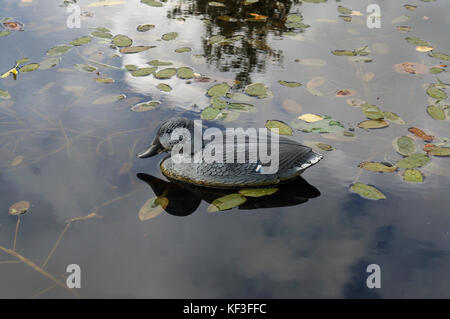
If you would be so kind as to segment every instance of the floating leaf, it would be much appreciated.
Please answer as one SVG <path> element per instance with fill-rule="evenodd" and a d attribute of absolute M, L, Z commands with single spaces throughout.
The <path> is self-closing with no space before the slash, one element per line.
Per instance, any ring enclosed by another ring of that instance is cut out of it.
<path fill-rule="evenodd" d="M 54 57 L 52 58 L 48 58 L 44 60 L 39 63 L 39 69 L 44 70 L 50 69 L 51 68 L 57 65 L 61 62 L 61 58 L 59 57 Z"/>
<path fill-rule="evenodd" d="M 428 156 L 424 154 L 419 153 L 415 153 L 415 154 L 408 155 L 410 156 L 404 158 L 397 162 L 397 167 L 402 168 L 415 168 L 423 166 L 427 164 L 430 160 Z"/>
<path fill-rule="evenodd" d="M 422 139 L 426 142 L 432 142 L 434 138 L 434 136 L 426 134 L 424 131 L 418 128 L 414 127 L 411 127 L 407 130 L 416 136 Z"/>
<path fill-rule="evenodd" d="M 214 44 L 218 43 L 226 39 L 225 38 L 223 35 L 214 35 L 209 38 L 207 43 L 211 45 Z"/>
<path fill-rule="evenodd" d="M 180 53 L 191 52 L 192 50 L 191 48 L 187 47 L 182 47 L 175 50 L 176 53 Z"/>
<path fill-rule="evenodd" d="M 81 37 L 76 39 L 70 42 L 71 45 L 76 46 L 80 46 L 91 42 L 92 38 L 89 36 L 83 36 Z"/>
<path fill-rule="evenodd" d="M 318 66 L 316 67 L 324 66 L 328 63 L 327 62 L 321 59 L 317 59 L 311 58 L 309 59 L 296 59 L 295 62 L 297 62 L 303 65 L 310 66 Z"/>
<path fill-rule="evenodd" d="M 75 64 L 74 67 L 76 69 L 83 72 L 93 72 L 97 70 L 97 68 L 93 66 L 86 64 Z"/>
<path fill-rule="evenodd" d="M 438 120 L 445 120 L 446 118 L 446 116 L 443 110 L 438 106 L 433 105 L 427 107 L 427 112 L 433 119 Z"/>
<path fill-rule="evenodd" d="M 304 132 L 327 133 L 332 133 L 342 131 L 344 130 L 344 126 L 340 122 L 335 120 L 328 116 L 323 116 L 323 119 L 321 120 L 309 123 L 302 120 L 296 119 L 291 122 L 290 125 L 295 128 Z"/>
<path fill-rule="evenodd" d="M 9 31 L 0 31 L 0 37 L 8 36 L 10 33 Z"/>
<path fill-rule="evenodd" d="M 277 192 L 278 190 L 278 188 L 257 188 L 253 189 L 249 188 L 250 189 L 243 189 L 239 190 L 239 194 L 240 194 L 246 197 L 261 197 L 271 195 Z"/>
<path fill-rule="evenodd" d="M 12 205 L 9 209 L 9 214 L 12 215 L 18 216 L 24 214 L 29 211 L 30 207 L 30 203 L 26 201 L 21 201 Z"/>
<path fill-rule="evenodd" d="M 31 63 L 24 66 L 19 69 L 19 72 L 23 73 L 30 72 L 34 71 L 40 67 L 39 63 Z"/>
<path fill-rule="evenodd" d="M 427 153 L 435 156 L 439 156 L 446 157 L 450 156 L 450 148 L 448 147 L 442 147 L 431 144 L 429 144 L 425 146 L 424 149 Z"/>
<path fill-rule="evenodd" d="M 396 137 L 392 142 L 393 148 L 400 154 L 406 156 L 413 154 L 416 150 L 416 146 L 413 139 L 407 136 Z"/>
<path fill-rule="evenodd" d="M 190 79 L 194 77 L 194 73 L 192 69 L 188 67 L 179 67 L 176 72 L 178 77 L 182 79 Z"/>
<path fill-rule="evenodd" d="M 167 41 L 173 40 L 178 37 L 178 33 L 176 32 L 171 32 L 169 33 L 163 34 L 161 38 L 162 40 Z"/>
<path fill-rule="evenodd" d="M 422 64 L 417 63 L 413 62 L 407 62 L 403 63 L 397 64 L 393 66 L 394 70 L 399 73 L 412 74 L 424 74 L 428 73 L 428 67 Z"/>
<path fill-rule="evenodd" d="M 139 211 L 138 216 L 140 221 L 145 221 L 154 218 L 159 215 L 165 210 L 169 203 L 169 200 L 165 197 L 156 197 L 146 201 Z"/>
<path fill-rule="evenodd" d="M 345 7 L 339 5 L 337 9 L 339 13 L 340 13 L 348 15 L 352 14 L 352 10 Z"/>
<path fill-rule="evenodd" d="M 205 120 L 213 120 L 219 115 L 220 111 L 219 109 L 212 107 L 207 107 L 202 111 L 201 116 L 201 118 Z"/>
<path fill-rule="evenodd" d="M 112 42 L 115 46 L 120 47 L 128 47 L 132 45 L 133 41 L 132 39 L 125 35 L 122 35 L 120 34 L 113 37 Z"/>
<path fill-rule="evenodd" d="M 24 160 L 24 156 L 18 155 L 20 156 L 16 156 L 13 160 L 11 164 L 11 166 L 16 166 L 20 165 L 23 161 Z"/>
<path fill-rule="evenodd" d="M 222 2 L 210 1 L 212 2 L 208 2 L 208 6 L 215 7 L 226 7 L 225 4 L 221 3 Z"/>
<path fill-rule="evenodd" d="M 389 126 L 389 123 L 383 120 L 365 120 L 367 121 L 360 122 L 358 125 L 358 127 L 368 129 L 376 129 L 383 128 Z"/>
<path fill-rule="evenodd" d="M 146 63 L 153 66 L 168 66 L 173 64 L 172 62 L 168 62 L 157 60 L 153 60 Z"/>
<path fill-rule="evenodd" d="M 148 111 L 154 109 L 162 103 L 158 101 L 147 101 L 149 102 L 145 102 L 134 105 L 131 109 L 132 111 L 137 112 L 143 112 Z"/>
<path fill-rule="evenodd" d="M 157 86 L 158 89 L 165 92 L 170 92 L 172 90 L 171 86 L 168 85 L 164 83 L 159 83 Z"/>
<path fill-rule="evenodd" d="M 384 118 L 389 121 L 400 125 L 404 125 L 405 123 L 405 121 L 395 113 L 391 112 L 383 112 Z"/>
<path fill-rule="evenodd" d="M 157 67 L 148 67 L 144 68 L 140 68 L 136 70 L 132 71 L 131 70 L 131 75 L 135 77 L 140 77 L 147 76 L 154 73 L 157 69 Z"/>
<path fill-rule="evenodd" d="M 337 56 L 355 56 L 357 55 L 355 51 L 353 50 L 333 50 L 335 51 L 331 51 L 331 53 Z"/>
<path fill-rule="evenodd" d="M 213 212 L 227 210 L 238 206 L 246 202 L 246 198 L 240 194 L 236 193 L 237 194 L 232 194 L 221 197 L 213 201 L 211 205 L 208 208 L 208 212 Z"/>
<path fill-rule="evenodd" d="M 440 60 L 450 61 L 450 55 L 442 53 L 434 52 L 432 53 L 430 53 L 429 56 Z"/>
<path fill-rule="evenodd" d="M 124 66 L 126 70 L 130 71 L 134 71 L 138 69 L 139 68 L 135 65 L 131 65 L 129 64 Z"/>
<path fill-rule="evenodd" d="M 213 96 L 219 97 L 223 96 L 229 92 L 230 88 L 230 87 L 227 83 L 223 82 L 225 83 L 217 84 L 212 87 L 207 91 L 207 95 L 211 97 L 215 97 Z"/>
<path fill-rule="evenodd" d="M 361 163 L 357 166 L 359 167 L 366 170 L 376 172 L 388 172 L 388 173 L 396 171 L 397 168 L 394 166 L 388 166 L 382 163 L 365 161 Z"/>
<path fill-rule="evenodd" d="M 157 72 L 154 76 L 158 79 L 169 79 L 173 76 L 177 74 L 177 69 L 173 68 L 168 68 L 161 70 Z"/>
<path fill-rule="evenodd" d="M 367 103 L 364 103 L 366 104 L 361 105 L 361 109 L 364 114 L 365 114 L 367 118 L 374 120 L 380 120 L 384 118 L 384 114 L 383 113 L 377 106 Z"/>
<path fill-rule="evenodd" d="M 279 84 L 284 86 L 292 88 L 299 87 L 303 84 L 296 82 L 285 81 L 281 80 L 277 82 L 279 83 Z"/>
<path fill-rule="evenodd" d="M 141 0 L 141 3 L 151 6 L 156 7 L 161 7 L 164 5 L 160 2 L 155 0 Z"/>
<path fill-rule="evenodd" d="M 386 199 L 386 196 L 380 191 L 376 188 L 362 183 L 356 183 L 351 186 L 351 191 L 352 191 L 358 194 L 362 197 L 368 199 L 377 200 Z"/>
<path fill-rule="evenodd" d="M 110 95 L 101 97 L 96 99 L 93 103 L 93 104 L 97 105 L 104 104 L 108 104 L 113 103 L 124 99 L 127 97 L 123 94 L 119 95 Z"/>
<path fill-rule="evenodd" d="M 90 7 L 94 7 L 109 6 L 120 5 L 125 3 L 125 1 L 121 0 L 104 0 L 100 1 L 92 2 L 87 6 Z"/>
<path fill-rule="evenodd" d="M 150 24 L 141 24 L 143 25 L 138 25 L 137 27 L 137 31 L 142 32 L 146 32 L 156 27 L 154 26 L 156 25 Z"/>
<path fill-rule="evenodd" d="M 405 22 L 408 20 L 409 20 L 409 16 L 405 15 L 402 15 L 397 17 L 392 20 L 392 24 L 397 24 Z"/>
<path fill-rule="evenodd" d="M 408 42 L 417 46 L 430 46 L 429 42 L 426 41 L 416 37 L 409 37 L 405 38 Z"/>
<path fill-rule="evenodd" d="M 114 79 L 105 77 L 98 77 L 97 79 L 96 77 L 96 82 L 99 83 L 113 83 L 115 82 Z"/>
<path fill-rule="evenodd" d="M 255 108 L 252 104 L 244 103 L 229 103 L 228 106 L 228 108 L 238 112 L 247 112 L 254 111 L 255 109 Z"/>
<path fill-rule="evenodd" d="M 323 117 L 319 115 L 313 114 L 304 114 L 298 117 L 298 119 L 299 119 L 309 123 L 312 123 L 323 120 Z"/>
<path fill-rule="evenodd" d="M 113 35 L 111 33 L 97 30 L 93 31 L 92 30 L 91 35 L 94 37 L 104 39 L 109 39 L 113 38 Z"/>
<path fill-rule="evenodd" d="M 151 48 L 153 48 L 156 46 L 132 46 L 130 47 L 125 47 L 120 49 L 120 52 L 124 54 L 132 54 L 142 52 L 147 50 Z"/>
<path fill-rule="evenodd" d="M 316 146 L 320 149 L 326 151 L 331 151 L 335 150 L 335 148 L 328 144 L 319 142 L 314 144 L 316 145 L 314 146 Z"/>
<path fill-rule="evenodd" d="M 403 175 L 403 177 L 404 181 L 409 182 L 423 182 L 423 176 L 421 172 L 419 170 L 415 169 L 406 169 Z"/>
<path fill-rule="evenodd" d="M 439 100 L 443 100 L 447 99 L 448 96 L 447 95 L 444 91 L 433 86 L 430 86 L 426 91 L 429 96 L 435 99 Z"/>
<path fill-rule="evenodd" d="M 0 99 L 10 99 L 11 97 L 11 96 L 8 91 L 7 91 L 0 89 Z"/>
<path fill-rule="evenodd" d="M 436 67 L 432 67 L 431 69 L 430 67 L 430 73 L 433 74 L 437 74 L 441 73 L 445 71 L 445 69 L 440 68 Z"/>
<path fill-rule="evenodd" d="M 245 93 L 251 96 L 255 96 L 259 98 L 265 98 L 269 96 L 268 89 L 263 83 L 256 83 L 248 85 L 245 89 Z"/>
<path fill-rule="evenodd" d="M 48 50 L 47 53 L 48 56 L 52 56 L 61 55 L 66 53 L 72 49 L 72 46 L 66 45 L 58 45 Z"/>
<path fill-rule="evenodd" d="M 286 123 L 276 120 L 268 120 L 265 126 L 272 131 L 274 131 L 274 129 L 278 129 L 278 134 L 281 135 L 293 136 L 293 131 L 291 127 L 289 127 Z"/>

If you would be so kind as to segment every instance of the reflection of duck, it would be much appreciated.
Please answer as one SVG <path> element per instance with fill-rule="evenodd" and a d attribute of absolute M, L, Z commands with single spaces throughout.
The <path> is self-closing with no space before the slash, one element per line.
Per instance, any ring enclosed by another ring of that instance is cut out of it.
<path fill-rule="evenodd" d="M 164 197 L 168 199 L 168 204 L 165 208 L 166 212 L 172 215 L 179 216 L 186 216 L 192 214 L 199 206 L 202 200 L 211 203 L 218 198 L 229 194 L 238 192 L 238 190 L 211 188 L 201 187 L 180 182 L 168 182 L 147 174 L 139 173 L 137 177 L 148 184 L 158 197 Z M 306 182 L 303 178 L 298 177 L 288 183 L 280 185 L 277 192 L 266 196 L 255 198 L 248 196 L 246 202 L 238 206 L 238 209 L 247 210 L 262 208 L 266 208 L 285 207 L 298 205 L 308 201 L 308 199 L 320 196 L 319 190 Z"/>
<path fill-rule="evenodd" d="M 271 134 L 250 137 L 242 135 L 230 142 L 228 134 L 224 139 L 215 139 L 205 144 L 202 136 L 196 137 L 202 132 L 194 128 L 194 122 L 186 118 L 173 118 L 162 124 L 152 144 L 144 151 L 137 155 L 141 158 L 147 158 L 162 152 L 179 149 L 181 145 L 188 145 L 192 154 L 179 154 L 165 158 L 161 163 L 161 170 L 166 177 L 192 184 L 210 187 L 229 188 L 257 187 L 278 184 L 292 179 L 301 174 L 304 170 L 320 161 L 322 155 L 315 153 L 308 147 L 289 139 Z M 268 153 L 260 150 L 263 148 L 270 149 L 272 153 L 269 158 L 263 158 L 261 153 Z M 206 160 L 204 154 L 208 155 L 219 152 L 218 159 Z M 201 141 L 200 150 L 195 151 L 195 138 Z M 200 155 L 200 161 L 195 161 L 196 155 Z"/>

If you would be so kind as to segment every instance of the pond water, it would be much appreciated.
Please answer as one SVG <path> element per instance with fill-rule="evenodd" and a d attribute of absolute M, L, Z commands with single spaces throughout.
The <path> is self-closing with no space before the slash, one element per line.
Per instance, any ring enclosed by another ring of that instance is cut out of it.
<path fill-rule="evenodd" d="M 415 151 L 402 144 L 401 153 L 423 153 L 427 143 L 407 130 L 412 126 L 436 137 L 425 149 L 446 152 L 450 116 L 446 97 L 432 98 L 447 91 L 450 80 L 446 66 L 450 51 L 448 1 L 286 1 L 146 1 L 76 0 L 81 12 L 80 28 L 69 28 L 74 1 L 2 0 L 0 17 L 6 28 L 24 28 L 0 33 L 0 74 L 12 69 L 18 60 L 26 57 L 30 60 L 21 64 L 40 63 L 40 68 L 0 78 L 0 131 L 0 297 L 69 298 L 75 297 L 226 298 L 355 298 L 450 297 L 450 216 L 448 192 L 450 185 L 450 159 L 428 152 L 429 163 L 413 166 L 423 175 L 423 182 L 404 182 L 405 167 L 384 174 L 357 167 L 363 161 L 395 164 L 404 157 L 393 148 L 392 140 L 402 135 L 406 144 L 413 142 Z M 204 125 L 222 127 L 264 127 L 267 120 L 279 120 L 295 128 L 292 139 L 305 143 L 325 157 L 292 185 L 278 189 L 277 195 L 247 199 L 246 203 L 232 210 L 208 212 L 211 200 L 225 195 L 217 190 L 194 190 L 168 183 L 158 168 L 162 155 L 144 160 L 134 156 L 150 142 L 162 121 L 177 116 L 211 119 Z M 206 90 L 225 81 L 238 96 L 221 100 L 252 104 L 249 113 L 222 108 L 216 118 L 203 110 L 212 102 Z M 153 75 L 141 76 L 125 68 L 148 68 L 151 60 L 170 61 L 173 65 L 157 67 L 191 67 L 196 77 L 186 80 L 176 76 L 162 80 Z M 296 118 L 304 114 L 328 115 L 342 125 L 323 127 L 333 133 L 306 132 L 296 129 L 307 123 Z M 133 39 L 133 46 L 155 46 L 131 55 L 111 46 L 111 37 L 121 34 Z M 97 31 L 96 36 L 49 61 L 48 50 Z M 350 189 L 355 182 L 374 186 L 387 198 L 379 200 L 366 199 Z M 142 205 L 159 195 L 170 200 L 165 211 L 156 209 L 150 215 L 138 216 Z M 64 287 L 70 263 L 81 267 L 81 289 L 71 290 Z M 381 289 L 370 289 L 366 286 L 367 266 L 374 263 L 381 267 Z M 399 115 L 383 114 L 389 127 L 374 129 L 359 128 L 357 123 L 379 116 L 379 109 Z M 266 98 L 242 96 L 247 85 L 261 82 L 271 91 Z M 381 28 L 369 28 L 367 5 L 376 3 L 381 11 Z M 27 213 L 18 217 L 7 213 L 12 205 L 23 200 L 31 204 Z M 161 102 L 152 109 L 137 113 L 131 110 L 134 105 L 152 100 Z M 302 83 L 298 88 L 281 85 L 279 81 Z M 174 40 L 161 40 L 162 35 L 177 32 Z M 162 82 L 173 89 L 166 93 L 157 87 Z M 150 24 L 149 31 L 139 32 L 136 26 Z M 343 57 L 333 50 L 353 50 Z M 95 67 L 93 73 L 78 70 Z"/>

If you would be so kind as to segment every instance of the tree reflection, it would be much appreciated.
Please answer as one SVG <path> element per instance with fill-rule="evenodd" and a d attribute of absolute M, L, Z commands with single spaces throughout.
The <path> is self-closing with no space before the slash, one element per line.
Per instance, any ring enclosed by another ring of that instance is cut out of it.
<path fill-rule="evenodd" d="M 280 37 L 286 29 L 285 22 L 292 6 L 300 1 L 282 0 L 278 1 L 260 0 L 252 4 L 245 5 L 243 0 L 231 0 L 222 2 L 226 7 L 217 7 L 209 5 L 210 1 L 205 0 L 191 1 L 185 1 L 181 0 L 175 7 L 168 12 L 168 18 L 174 19 L 192 15 L 204 17 L 205 29 L 205 35 L 202 40 L 202 44 L 206 61 L 217 68 L 221 72 L 236 72 L 235 80 L 240 81 L 242 86 L 251 82 L 250 73 L 255 72 L 264 72 L 268 61 L 282 63 L 283 54 L 281 50 L 273 50 L 267 42 L 269 32 Z M 225 36 L 225 41 L 213 44 L 207 40 L 216 35 Z"/>

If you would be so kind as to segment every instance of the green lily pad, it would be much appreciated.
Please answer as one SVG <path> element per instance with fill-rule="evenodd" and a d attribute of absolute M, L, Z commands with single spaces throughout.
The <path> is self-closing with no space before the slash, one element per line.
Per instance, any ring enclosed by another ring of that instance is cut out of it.
<path fill-rule="evenodd" d="M 433 119 L 438 120 L 445 120 L 446 118 L 446 116 L 444 110 L 438 106 L 433 105 L 427 107 L 427 112 Z"/>
<path fill-rule="evenodd" d="M 292 88 L 299 87 L 303 84 L 297 82 L 293 82 L 281 80 L 277 82 L 279 83 L 279 84 L 284 86 Z"/>
<path fill-rule="evenodd" d="M 143 112 L 148 111 L 154 109 L 162 103 L 158 101 L 147 101 L 149 102 L 144 102 L 134 105 L 131 109 L 132 111 L 137 112 Z"/>
<path fill-rule="evenodd" d="M 39 63 L 32 63 L 25 65 L 20 68 L 19 71 L 19 72 L 23 73 L 30 72 L 34 71 L 40 67 Z"/>
<path fill-rule="evenodd" d="M 137 27 L 137 31 L 140 32 L 146 32 L 156 27 L 154 26 L 156 25 L 150 24 L 141 24 L 143 25 L 138 25 Z"/>
<path fill-rule="evenodd" d="M 83 72 L 93 72 L 97 70 L 97 68 L 93 66 L 86 64 L 75 64 L 74 67 L 76 69 Z"/>
<path fill-rule="evenodd" d="M 156 7 L 161 7 L 164 5 L 160 2 L 155 0 L 141 0 L 141 3 L 151 6 Z"/>
<path fill-rule="evenodd" d="M 250 102 L 254 99 L 253 98 L 245 94 L 241 93 L 228 93 L 227 92 L 226 97 L 232 100 L 238 101 L 241 102 Z"/>
<path fill-rule="evenodd" d="M 416 146 L 413 139 L 407 136 L 402 136 L 395 138 L 392 142 L 393 148 L 400 154 L 406 156 L 413 154 L 416 150 Z"/>
<path fill-rule="evenodd" d="M 431 46 L 430 43 L 417 37 L 408 37 L 406 38 L 405 38 L 408 42 L 417 46 Z"/>
<path fill-rule="evenodd" d="M 311 133 L 309 132 L 318 133 L 331 133 L 340 132 L 345 130 L 344 126 L 338 121 L 328 116 L 323 116 L 323 120 L 308 123 L 308 122 L 298 119 L 293 120 L 290 124 L 293 127 L 306 133 Z"/>
<path fill-rule="evenodd" d="M 12 205 L 9 209 L 9 214 L 12 215 L 18 216 L 24 214 L 29 211 L 30 207 L 30 203 L 26 201 L 21 201 Z"/>
<path fill-rule="evenodd" d="M 93 104 L 97 105 L 104 104 L 108 104 L 113 103 L 124 99 L 127 97 L 123 94 L 119 94 L 121 95 L 110 95 L 101 97 L 94 100 Z"/>
<path fill-rule="evenodd" d="M 430 53 L 429 56 L 440 60 L 450 61 L 450 55 L 442 53 L 434 52 L 432 53 Z"/>
<path fill-rule="evenodd" d="M 433 86 L 430 86 L 426 91 L 429 96 L 435 99 L 439 100 L 443 100 L 447 99 L 448 95 L 444 91 Z"/>
<path fill-rule="evenodd" d="M 368 129 L 375 129 L 384 128 L 390 125 L 389 124 L 389 123 L 383 120 L 365 120 L 367 121 L 360 122 L 358 125 L 358 127 Z"/>
<path fill-rule="evenodd" d="M 281 135 L 293 136 L 293 132 L 292 128 L 285 123 L 277 120 L 268 120 L 265 126 L 270 130 L 275 132 L 274 128 L 275 129 L 278 129 L 278 134 Z"/>
<path fill-rule="evenodd" d="M 146 63 L 153 66 L 168 66 L 174 64 L 171 62 L 169 62 L 157 60 L 152 60 Z"/>
<path fill-rule="evenodd" d="M 192 69 L 188 67 L 179 67 L 176 72 L 178 77 L 182 79 L 190 79 L 194 77 L 194 73 Z"/>
<path fill-rule="evenodd" d="M 376 188 L 372 186 L 366 184 L 360 183 L 356 183 L 351 186 L 351 191 L 352 191 L 358 194 L 362 197 L 368 199 L 375 200 L 379 200 L 386 199 L 386 196 L 380 191 Z"/>
<path fill-rule="evenodd" d="M 201 118 L 205 120 L 213 120 L 219 115 L 220 111 L 219 109 L 212 107 L 207 107 L 202 111 L 201 116 Z"/>
<path fill-rule="evenodd" d="M 120 47 L 128 47 L 132 45 L 133 41 L 132 39 L 125 35 L 122 35 L 120 34 L 113 37 L 112 42 L 115 46 Z"/>
<path fill-rule="evenodd" d="M 10 33 L 9 31 L 0 31 L 0 37 L 8 36 Z"/>
<path fill-rule="evenodd" d="M 239 112 L 248 112 L 255 111 L 255 109 L 254 105 L 246 103 L 229 103 L 228 105 L 228 109 Z"/>
<path fill-rule="evenodd" d="M 397 167 L 402 168 L 414 168 L 421 167 L 427 164 L 430 160 L 428 156 L 424 154 L 418 153 L 414 153 L 404 158 L 397 162 Z"/>
<path fill-rule="evenodd" d="M 222 84 L 217 84 L 212 87 L 207 91 L 207 95 L 211 97 L 215 97 L 215 96 L 219 97 L 223 96 L 229 92 L 230 88 L 230 86 L 226 83 L 220 83 Z"/>
<path fill-rule="evenodd" d="M 339 13 L 343 14 L 350 15 L 352 14 L 353 10 L 347 8 L 339 5 L 337 9 Z"/>
<path fill-rule="evenodd" d="M 91 32 L 91 36 L 98 38 L 105 39 L 109 39 L 113 38 L 113 35 L 111 33 L 97 30 Z"/>
<path fill-rule="evenodd" d="M 46 70 L 51 68 L 57 65 L 61 62 L 61 58 L 59 57 L 51 57 L 53 58 L 48 58 L 44 60 L 39 63 L 39 68 L 42 70 Z"/>
<path fill-rule="evenodd" d="M 165 41 L 169 41 L 173 40 L 178 37 L 178 33 L 176 32 L 172 32 L 164 34 L 163 34 L 161 38 L 161 39 Z"/>
<path fill-rule="evenodd" d="M 8 91 L 7 91 L 0 89 L 0 99 L 10 99 L 11 97 L 11 96 Z"/>
<path fill-rule="evenodd" d="M 366 170 L 376 172 L 392 172 L 396 171 L 397 168 L 394 166 L 388 166 L 382 163 L 365 161 L 361 163 L 357 166 L 359 167 Z"/>
<path fill-rule="evenodd" d="M 265 98 L 269 96 L 268 92 L 268 88 L 262 83 L 255 83 L 248 85 L 245 89 L 245 93 L 251 96 L 254 96 L 260 98 Z"/>
<path fill-rule="evenodd" d="M 21 65 L 26 63 L 30 61 L 30 59 L 26 57 L 24 58 L 22 58 L 16 61 L 16 65 Z"/>
<path fill-rule="evenodd" d="M 365 114 L 367 118 L 374 120 L 379 120 L 384 118 L 384 113 L 376 106 L 368 103 L 364 103 L 366 104 L 361 105 L 361 109 L 364 114 Z"/>
<path fill-rule="evenodd" d="M 331 53 L 337 56 L 355 56 L 357 55 L 355 51 L 353 50 L 335 50 L 331 51 Z"/>
<path fill-rule="evenodd" d="M 225 38 L 223 35 L 213 35 L 215 36 L 212 36 L 208 39 L 207 43 L 211 45 L 214 44 L 221 42 L 226 39 Z"/>
<path fill-rule="evenodd" d="M 131 71 L 139 70 L 137 69 L 139 68 L 135 65 L 128 64 L 124 66 L 126 70 Z"/>
<path fill-rule="evenodd" d="M 158 89 L 164 92 L 170 92 L 172 89 L 172 87 L 164 83 L 159 83 L 157 86 Z"/>
<path fill-rule="evenodd" d="M 131 71 L 131 75 L 135 77 L 142 77 L 147 76 L 154 73 L 157 69 L 157 67 L 146 67 L 144 68 L 138 68 L 137 70 Z"/>
<path fill-rule="evenodd" d="M 426 149 L 427 153 L 435 156 L 439 156 L 446 157 L 450 156 L 450 147 L 434 146 L 434 145 L 431 147 Z"/>
<path fill-rule="evenodd" d="M 239 194 L 240 194 L 246 197 L 261 197 L 271 195 L 277 192 L 278 190 L 278 188 L 257 188 L 253 189 L 249 188 L 251 189 L 243 189 L 239 190 Z"/>
<path fill-rule="evenodd" d="M 229 103 L 223 100 L 219 97 L 212 97 L 211 102 L 212 107 L 216 108 L 217 109 L 223 109 L 227 108 L 228 104 Z"/>
<path fill-rule="evenodd" d="M 187 47 L 182 47 L 175 50 L 176 53 L 180 53 L 191 52 L 192 50 L 191 48 Z"/>
<path fill-rule="evenodd" d="M 403 175 L 403 177 L 404 181 L 409 182 L 423 182 L 423 176 L 421 172 L 419 170 L 415 169 L 406 169 Z"/>
<path fill-rule="evenodd" d="M 129 47 L 124 47 L 120 49 L 120 52 L 124 54 L 130 54 L 139 53 L 147 50 L 151 48 L 153 48 L 156 46 L 131 46 Z"/>
<path fill-rule="evenodd" d="M 158 79 L 169 79 L 173 76 L 177 74 L 177 69 L 173 68 L 168 68 L 161 70 L 157 72 L 154 76 Z"/>
<path fill-rule="evenodd" d="M 72 49 L 72 46 L 66 45 L 58 45 L 48 50 L 46 54 L 49 56 L 53 56 L 65 54 L 66 53 Z"/>
<path fill-rule="evenodd" d="M 396 113 L 390 112 L 383 112 L 384 118 L 389 121 L 397 124 L 402 125 L 406 124 L 404 120 L 398 115 Z"/>
<path fill-rule="evenodd" d="M 90 43 L 92 39 L 92 37 L 88 36 L 83 36 L 81 37 L 76 39 L 70 42 L 71 45 L 75 46 L 79 46 Z"/>
<path fill-rule="evenodd" d="M 324 151 L 332 151 L 336 149 L 332 146 L 328 144 L 319 142 L 314 144 L 316 145 L 314 146 L 316 146 L 320 149 Z"/>
<path fill-rule="evenodd" d="M 246 197 L 245 197 L 240 194 L 236 193 L 237 194 L 232 194 L 221 197 L 213 201 L 211 205 L 208 208 L 208 212 L 213 212 L 226 210 L 231 209 L 240 205 L 246 202 Z"/>

